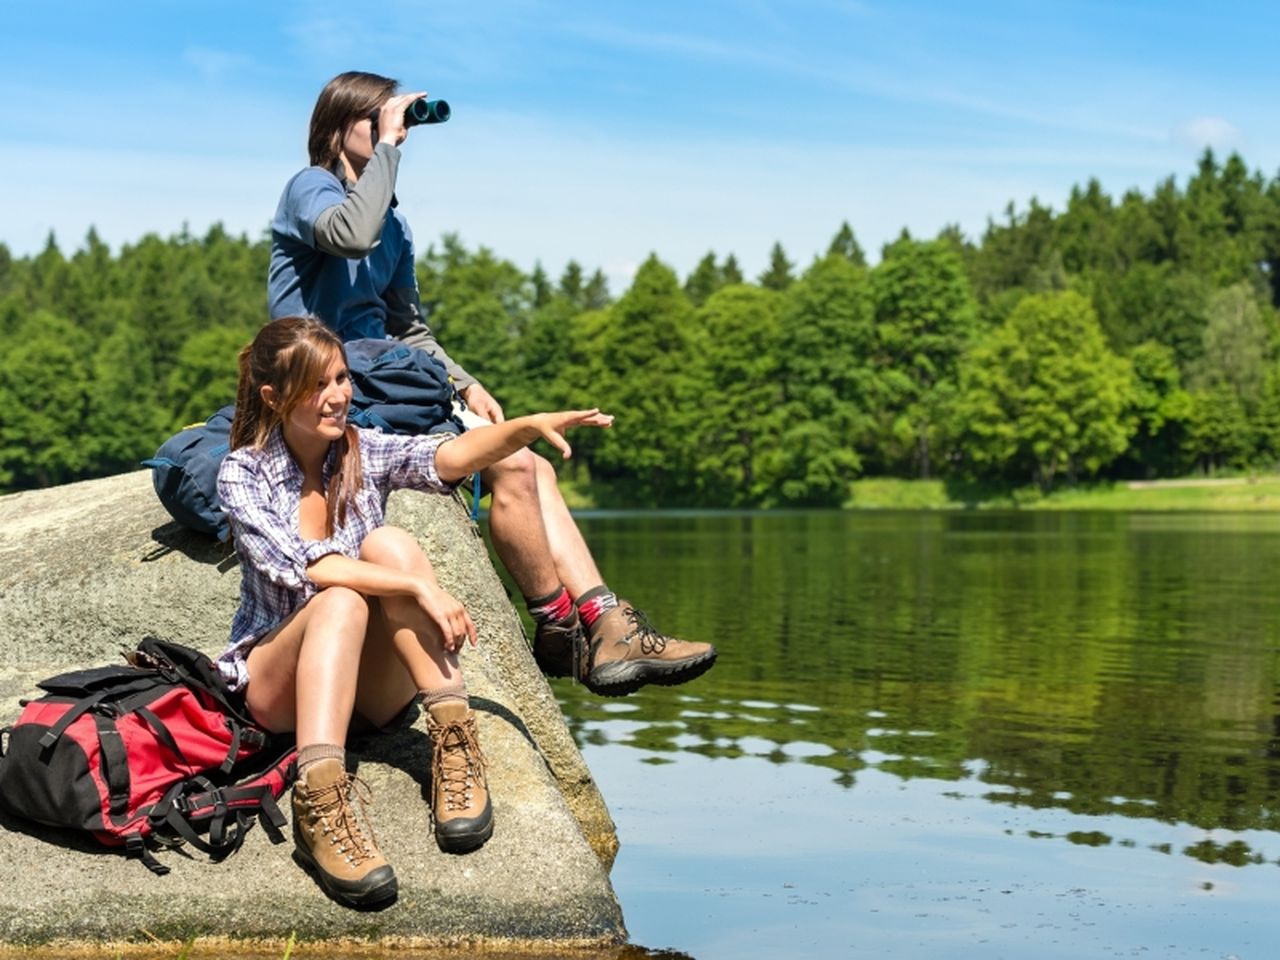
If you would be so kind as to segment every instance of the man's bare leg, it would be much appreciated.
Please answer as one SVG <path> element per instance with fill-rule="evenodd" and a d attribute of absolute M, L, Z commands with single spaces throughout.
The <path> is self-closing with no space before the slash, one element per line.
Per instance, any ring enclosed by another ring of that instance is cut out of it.
<path fill-rule="evenodd" d="M 575 599 L 603 583 L 603 578 L 585 541 L 559 491 L 554 468 L 546 459 L 534 454 L 538 494 L 544 529 L 559 580 Z"/>
<path fill-rule="evenodd" d="M 695 678 L 713 665 L 718 654 L 713 646 L 665 636 L 653 628 L 643 613 L 615 596 L 604 584 L 594 560 L 556 486 L 554 471 L 548 462 L 525 449 L 491 467 L 481 475 L 491 490 L 490 528 L 495 550 L 522 592 L 535 623 L 534 656 L 543 672 L 551 676 L 576 675 L 593 692 L 609 696 L 625 695 L 648 683 L 674 685 Z"/>
<path fill-rule="evenodd" d="M 525 598 L 544 596 L 558 589 L 561 585 L 541 508 L 534 455 L 525 448 L 482 471 L 482 481 L 491 493 L 489 521 L 491 538 L 496 552 Z"/>

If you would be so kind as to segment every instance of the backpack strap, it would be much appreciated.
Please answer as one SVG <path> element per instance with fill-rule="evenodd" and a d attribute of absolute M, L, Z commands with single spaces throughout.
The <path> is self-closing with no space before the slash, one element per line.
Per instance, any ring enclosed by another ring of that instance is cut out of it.
<path fill-rule="evenodd" d="M 137 676 L 126 679 L 117 677 L 118 682 L 100 687 L 74 702 L 62 716 L 39 738 L 39 746 L 47 754 L 70 726 L 86 712 L 109 700 L 114 701 L 133 693 L 140 693 L 166 681 L 161 676 L 150 671 L 138 671 Z"/>
<path fill-rule="evenodd" d="M 61 718 L 42 735 L 38 742 L 42 751 L 49 751 L 72 724 L 81 716 L 106 698 L 112 691 L 108 689 L 102 689 L 77 701 L 63 714 Z"/>
<path fill-rule="evenodd" d="M 161 741 L 179 760 L 188 770 L 193 771 L 193 766 L 186 757 L 177 742 L 163 722 L 148 708 L 140 706 L 133 711 L 142 719 L 143 719 Z"/>
<path fill-rule="evenodd" d="M 258 821 L 273 844 L 283 843 L 285 839 L 283 829 L 287 823 L 269 789 L 262 797 L 261 807 L 258 813 Z"/>
<path fill-rule="evenodd" d="M 189 820 L 197 822 L 217 816 L 229 810 L 265 811 L 266 820 L 274 827 L 283 828 L 287 823 L 274 800 L 296 777 L 296 749 L 290 748 L 284 755 L 259 774 L 240 783 L 223 787 L 216 787 L 204 778 L 198 777 L 191 780 L 202 789 L 175 797 L 173 803 Z"/>
<path fill-rule="evenodd" d="M 130 778 L 127 752 L 121 735 L 111 717 L 94 714 L 100 750 L 100 756 L 103 778 L 108 786 L 109 812 L 113 818 L 123 817 L 127 812 L 130 789 Z"/>
<path fill-rule="evenodd" d="M 223 775 L 230 773 L 238 757 L 242 744 L 257 748 L 266 742 L 265 734 L 253 729 L 247 730 L 232 718 L 226 717 L 226 725 L 231 734 L 231 740 L 227 754 L 218 768 Z M 148 725 L 169 750 L 194 774 L 195 768 L 185 756 L 176 740 L 168 729 L 154 713 L 145 707 L 138 707 L 135 711 Z"/>
<path fill-rule="evenodd" d="M 246 834 L 256 821 L 261 823 L 271 842 L 277 844 L 284 841 L 283 828 L 288 824 L 275 799 L 296 777 L 296 749 L 291 747 L 275 761 L 256 775 L 238 784 L 220 787 L 205 777 L 197 776 L 175 785 L 150 811 L 149 818 L 154 828 L 163 828 L 153 834 L 158 838 L 168 835 L 179 838 L 216 860 L 223 859 L 240 848 Z M 197 826 L 208 823 L 208 840 L 197 833 Z"/>
<path fill-rule="evenodd" d="M 225 775 L 230 773 L 234 765 L 241 746 L 242 732 L 241 725 L 229 716 L 226 720 L 226 725 L 232 735 L 227 755 L 219 767 L 220 772 Z"/>
<path fill-rule="evenodd" d="M 154 856 L 148 848 L 145 841 L 140 835 L 135 834 L 125 838 L 126 857 L 139 859 L 147 869 L 157 876 L 164 876 L 170 872 L 170 868 L 160 863 Z"/>
<path fill-rule="evenodd" d="M 153 823 L 158 821 L 184 840 L 216 861 L 223 859 L 239 849 L 253 820 L 242 813 L 229 808 L 223 789 L 217 788 L 203 778 L 195 778 L 192 782 L 211 788 L 201 795 L 206 798 L 203 813 L 208 812 L 209 826 L 209 839 L 205 840 L 196 831 L 191 822 L 193 814 L 188 811 L 188 800 L 175 792 L 183 789 L 188 784 L 178 784 L 151 813 Z M 232 820 L 228 830 L 228 817 Z"/>

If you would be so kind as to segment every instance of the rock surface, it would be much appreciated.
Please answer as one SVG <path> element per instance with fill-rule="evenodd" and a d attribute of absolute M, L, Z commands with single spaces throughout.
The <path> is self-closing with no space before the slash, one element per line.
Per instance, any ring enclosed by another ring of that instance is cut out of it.
<path fill-rule="evenodd" d="M 618 842 L 607 809 L 527 648 L 517 617 L 460 500 L 403 491 L 392 497 L 388 520 L 412 531 L 426 547 L 443 586 L 467 605 L 482 640 L 462 656 L 490 767 L 496 834 L 483 849 L 462 857 L 441 853 L 434 843 L 424 796 L 430 759 L 422 719 L 401 732 L 352 742 L 351 750 L 376 799 L 371 815 L 381 847 L 399 873 L 399 900 L 380 912 L 355 912 L 332 903 L 290 859 L 291 844 L 271 845 L 261 829 L 252 830 L 243 849 L 219 865 L 166 850 L 160 855 L 172 873 L 156 878 L 137 862 L 72 836 L 0 818 L 0 944 L 19 945 L 74 941 L 100 944 L 157 938 L 176 941 L 205 936 L 264 941 L 338 939 L 418 946 L 468 943 L 519 946 L 619 943 L 627 936 L 607 871 Z M 0 498 L 0 724 L 17 718 L 19 698 L 35 693 L 35 681 L 72 667 L 113 663 L 148 632 L 215 653 L 223 647 L 239 593 L 239 569 L 231 549 L 174 525 L 154 497 L 147 471 Z"/>

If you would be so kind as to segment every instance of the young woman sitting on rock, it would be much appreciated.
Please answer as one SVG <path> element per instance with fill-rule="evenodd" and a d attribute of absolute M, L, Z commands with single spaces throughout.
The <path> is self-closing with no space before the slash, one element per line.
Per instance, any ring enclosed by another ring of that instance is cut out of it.
<path fill-rule="evenodd" d="M 461 604 L 439 587 L 427 557 L 408 532 L 384 525 L 384 506 L 390 490 L 405 487 L 448 494 L 457 482 L 543 436 L 568 457 L 564 431 L 575 426 L 608 427 L 613 418 L 594 410 L 535 414 L 465 433 L 401 436 L 359 429 L 346 422 L 352 394 L 342 343 L 322 322 L 306 316 L 271 321 L 239 355 L 239 384 L 230 452 L 219 471 L 218 494 L 229 517 L 242 570 L 241 602 L 219 667 L 234 688 L 243 689 L 252 715 L 272 732 L 294 731 L 299 749 L 299 779 L 292 796 L 296 857 L 335 899 L 356 906 L 381 902 L 396 894 L 396 878 L 352 804 L 367 788 L 346 772 L 344 745 L 353 716 L 378 729 L 389 725 L 417 695 L 424 698 L 433 759 L 432 804 L 438 846 L 459 854 L 481 846 L 493 832 L 485 765 L 457 654 L 465 640 L 476 644 L 476 627 Z"/>

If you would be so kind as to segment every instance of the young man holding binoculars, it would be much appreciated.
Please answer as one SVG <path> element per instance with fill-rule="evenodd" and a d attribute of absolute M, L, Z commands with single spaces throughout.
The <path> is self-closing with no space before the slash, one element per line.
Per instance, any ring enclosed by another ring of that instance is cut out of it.
<path fill-rule="evenodd" d="M 415 272 L 412 233 L 393 196 L 402 144 L 412 123 L 448 120 L 448 104 L 424 100 L 424 93 L 396 94 L 396 81 L 369 73 L 351 72 L 338 75 L 322 90 L 312 114 L 308 144 L 311 165 L 289 180 L 272 223 L 272 249 L 268 285 L 271 318 L 312 313 L 334 329 L 343 340 L 392 336 L 429 353 L 445 366 L 466 406 L 468 428 L 504 421 L 503 408 L 476 378 L 451 359 L 433 336 L 422 315 Z M 484 471 L 482 479 L 492 493 L 490 529 L 496 551 L 523 594 L 536 626 L 533 652 L 541 669 L 550 676 L 575 676 L 595 693 L 610 696 L 627 694 L 650 682 L 673 686 L 709 670 L 717 655 L 713 645 L 679 640 L 659 633 L 639 610 L 609 591 L 557 488 L 554 468 L 544 459 L 525 448 Z"/>

